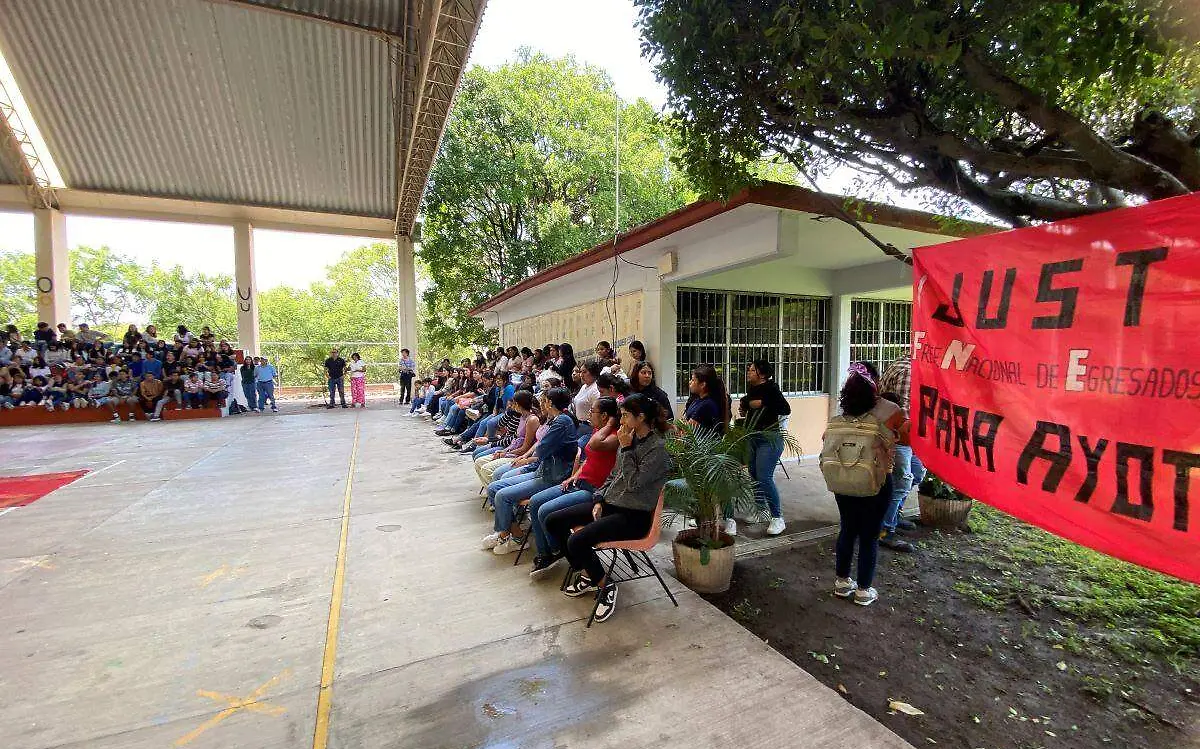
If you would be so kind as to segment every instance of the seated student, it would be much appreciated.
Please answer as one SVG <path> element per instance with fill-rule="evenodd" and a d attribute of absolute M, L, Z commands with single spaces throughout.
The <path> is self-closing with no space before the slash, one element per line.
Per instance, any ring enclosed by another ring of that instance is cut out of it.
<path fill-rule="evenodd" d="M 28 373 L 30 378 L 42 377 L 48 380 L 51 374 L 51 370 L 40 354 L 28 365 Z"/>
<path fill-rule="evenodd" d="M 162 398 L 156 408 L 156 415 L 160 415 L 166 404 L 171 401 L 174 401 L 177 409 L 183 408 L 184 404 L 185 382 L 179 371 L 176 370 L 167 375 L 163 381 L 164 390 Z"/>
<path fill-rule="evenodd" d="M 57 338 L 56 331 L 43 321 L 44 322 L 38 322 L 34 334 L 35 343 L 37 348 L 44 354 L 50 343 L 56 342 Z"/>
<path fill-rule="evenodd" d="M 492 451 L 485 450 L 473 460 L 476 472 L 484 486 L 489 486 L 496 471 L 503 467 L 511 465 L 516 459 L 530 451 L 536 440 L 536 433 L 540 426 L 540 419 L 534 411 L 534 395 L 528 391 L 518 391 L 511 400 L 510 407 L 517 413 L 519 420 L 510 444 Z"/>
<path fill-rule="evenodd" d="M 74 342 L 76 339 L 76 335 L 74 331 L 70 330 L 66 323 L 58 323 L 57 325 L 58 337 L 59 341 L 64 343 L 69 342 Z"/>
<path fill-rule="evenodd" d="M 483 372 L 478 375 L 479 379 L 478 384 L 473 391 L 461 397 L 450 407 L 442 429 L 435 432 L 438 436 L 447 437 L 458 434 L 465 428 L 468 409 L 479 409 L 490 395 L 494 404 L 499 398 L 500 389 L 494 385 L 494 375 L 490 372 Z"/>
<path fill-rule="evenodd" d="M 14 360 L 23 366 L 31 366 L 35 361 L 39 359 L 39 353 L 30 346 L 28 342 L 22 341 L 14 353 Z"/>
<path fill-rule="evenodd" d="M 131 353 L 128 367 L 130 372 L 131 379 L 135 382 L 140 382 L 144 371 L 144 360 L 141 352 L 135 350 Z"/>
<path fill-rule="evenodd" d="M 142 339 L 152 350 L 156 348 L 160 341 L 157 335 L 157 329 L 155 325 L 149 324 L 146 329 L 142 334 Z"/>
<path fill-rule="evenodd" d="M 645 537 L 650 530 L 660 493 L 673 467 L 664 436 L 668 427 L 663 411 L 654 400 L 633 394 L 621 404 L 621 424 L 617 434 L 620 447 L 615 468 L 607 481 L 594 495 L 592 504 L 575 505 L 550 513 L 546 519 L 549 542 L 554 547 L 565 550 L 572 569 L 581 571 L 564 587 L 564 595 L 578 597 L 595 592 L 600 596 L 595 621 L 604 622 L 612 616 L 616 606 L 617 586 L 605 580 L 605 570 L 593 547 L 604 542 L 633 540 Z M 583 525 L 579 531 L 572 533 L 572 528 Z"/>
<path fill-rule="evenodd" d="M 594 432 L 583 441 L 574 472 L 559 485 L 541 491 L 531 497 L 528 509 L 538 552 L 530 576 L 537 577 L 564 556 L 560 550 L 552 548 L 545 524 L 546 518 L 555 511 L 578 504 L 590 503 L 594 493 L 607 479 L 615 464 L 619 445 L 616 433 L 619 427 L 619 407 L 615 398 L 601 397 L 593 406 L 590 417 Z"/>
<path fill-rule="evenodd" d="M 68 397 L 68 402 L 75 408 L 82 408 L 87 406 L 87 397 L 90 384 L 80 370 L 69 367 L 64 384 Z"/>
<path fill-rule="evenodd" d="M 429 380 L 423 378 L 415 380 L 415 391 L 411 399 L 409 415 L 414 417 L 420 409 L 421 410 L 424 405 L 425 396 L 429 387 Z"/>
<path fill-rule="evenodd" d="M 495 508 L 494 533 L 483 540 L 484 548 L 490 548 L 497 556 L 520 550 L 524 540 L 514 520 L 517 505 L 537 493 L 559 484 L 571 475 L 578 439 L 574 418 L 569 412 L 571 401 L 570 393 L 563 387 L 543 393 L 542 405 L 547 421 L 546 431 L 535 446 L 536 469 L 528 479 L 497 490 L 493 503 Z"/>
<path fill-rule="evenodd" d="M 194 408 L 203 408 L 205 401 L 204 384 L 200 377 L 198 372 L 192 371 L 188 376 L 184 383 L 184 395 L 185 409 L 190 410 Z"/>
<path fill-rule="evenodd" d="M 486 445 L 496 438 L 509 401 L 515 392 L 515 388 L 511 382 L 506 383 L 495 377 L 490 369 L 484 373 L 493 377 L 493 384 L 478 407 L 479 417 L 459 434 L 446 440 L 448 446 L 468 452 L 473 452 L 477 446 Z"/>
<path fill-rule="evenodd" d="M 220 408 L 224 407 L 226 398 L 228 391 L 227 385 L 218 372 L 214 371 L 208 371 L 203 382 L 202 388 L 207 399 L 208 405 Z"/>
<path fill-rule="evenodd" d="M 136 393 L 139 405 L 146 414 L 155 414 L 150 420 L 156 420 L 161 411 L 159 405 L 164 399 L 165 386 L 163 382 L 155 377 L 152 373 L 145 372 L 139 383 Z"/>
<path fill-rule="evenodd" d="M 46 378 L 40 376 L 36 376 L 31 379 L 30 383 L 25 385 L 21 390 L 20 396 L 16 401 L 16 405 L 24 407 L 40 406 L 45 398 L 45 391 L 47 384 Z"/>
<path fill-rule="evenodd" d="M 174 336 L 174 342 L 182 346 L 189 344 L 192 340 L 193 337 L 185 325 L 179 325 Z"/>
<path fill-rule="evenodd" d="M 13 382 L 12 377 L 9 373 L 7 368 L 0 368 L 0 407 L 11 410 L 14 406 L 13 391 Z"/>
<path fill-rule="evenodd" d="M 605 372 L 598 377 L 596 382 L 598 391 L 600 397 L 607 397 L 615 399 L 619 403 L 624 399 L 629 389 L 627 383 L 619 377 L 611 373 Z"/>
<path fill-rule="evenodd" d="M 120 417 L 117 410 L 118 405 L 129 405 L 129 421 L 135 421 L 135 413 L 132 406 L 137 404 L 138 400 L 135 390 L 135 383 L 130 377 L 128 369 L 122 369 L 115 375 L 116 379 L 112 383 L 110 397 L 115 402 L 111 403 L 113 410 L 113 422 L 120 422 Z"/>
<path fill-rule="evenodd" d="M 634 365 L 629 385 L 631 392 L 642 394 L 655 400 L 666 412 L 668 421 L 673 420 L 673 411 L 670 399 L 662 388 L 657 385 L 653 366 L 648 361 L 639 361 Z"/>
<path fill-rule="evenodd" d="M 48 365 L 53 365 L 67 362 L 70 358 L 70 351 L 56 341 L 49 343 L 43 358 Z"/>
<path fill-rule="evenodd" d="M 44 391 L 44 396 L 42 404 L 47 410 L 52 412 L 57 408 L 63 411 L 69 410 L 70 406 L 68 392 L 61 375 L 56 373 L 50 378 Z"/>
<path fill-rule="evenodd" d="M 471 453 L 473 462 L 478 462 L 480 458 L 492 455 L 511 446 L 514 441 L 518 442 L 524 438 L 524 433 L 518 438 L 523 417 L 510 398 L 501 417 L 494 425 L 490 424 L 483 437 L 477 436 L 474 440 L 465 444 L 462 453 Z M 514 397 L 521 392 L 530 391 L 516 391 Z"/>
<path fill-rule="evenodd" d="M 87 396 L 89 406 L 96 408 L 107 406 L 111 395 L 111 381 L 104 376 L 99 370 L 93 373 Z"/>

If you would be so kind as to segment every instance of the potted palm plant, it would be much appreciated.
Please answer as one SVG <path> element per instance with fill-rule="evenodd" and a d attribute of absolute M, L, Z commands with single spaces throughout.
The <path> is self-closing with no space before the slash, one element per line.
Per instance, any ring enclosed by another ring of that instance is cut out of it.
<path fill-rule="evenodd" d="M 677 422 L 675 431 L 668 441 L 668 448 L 676 463 L 679 477 L 668 482 L 664 490 L 665 522 L 670 524 L 677 517 L 694 518 L 697 526 L 679 531 L 673 542 L 673 554 L 677 577 L 690 588 L 701 593 L 721 593 L 729 588 L 732 576 L 734 539 L 723 531 L 725 515 L 749 514 L 755 507 L 755 482 L 746 467 L 752 437 L 767 433 L 782 436 L 786 451 L 798 451 L 796 441 L 785 430 L 756 430 L 752 424 L 735 424 L 723 435 L 704 429 L 697 429 L 684 422 Z"/>
<path fill-rule="evenodd" d="M 964 526 L 974 500 L 963 494 L 940 478 L 928 472 L 918 489 L 920 516 L 922 524 L 934 527 L 953 528 Z"/>

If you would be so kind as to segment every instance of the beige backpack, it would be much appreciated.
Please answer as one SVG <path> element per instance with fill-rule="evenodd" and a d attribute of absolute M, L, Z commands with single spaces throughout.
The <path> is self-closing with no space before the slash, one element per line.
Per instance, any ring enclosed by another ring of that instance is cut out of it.
<path fill-rule="evenodd" d="M 857 417 L 841 415 L 831 418 L 827 426 L 819 460 L 820 468 L 829 490 L 836 494 L 860 497 L 871 497 L 879 493 L 891 470 L 891 455 L 895 440 L 893 432 L 871 413 Z"/>

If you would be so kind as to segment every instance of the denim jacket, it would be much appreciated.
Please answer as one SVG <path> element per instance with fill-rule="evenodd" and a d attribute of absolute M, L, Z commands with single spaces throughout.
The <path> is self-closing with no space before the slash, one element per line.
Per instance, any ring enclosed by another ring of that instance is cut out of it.
<path fill-rule="evenodd" d="M 571 475 L 577 446 L 577 430 L 574 420 L 565 413 L 561 413 L 550 422 L 548 430 L 535 447 L 535 456 L 539 462 L 535 477 L 553 483 L 561 482 Z"/>

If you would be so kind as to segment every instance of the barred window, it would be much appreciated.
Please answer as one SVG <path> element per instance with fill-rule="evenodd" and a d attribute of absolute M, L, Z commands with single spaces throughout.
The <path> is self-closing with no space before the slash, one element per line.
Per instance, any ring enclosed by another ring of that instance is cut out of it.
<path fill-rule="evenodd" d="M 872 363 L 882 373 L 891 362 L 908 354 L 911 337 L 912 304 L 908 302 L 864 299 L 856 299 L 851 302 L 850 356 L 852 361 L 864 361 Z"/>
<path fill-rule="evenodd" d="M 712 364 L 726 382 L 731 393 L 744 393 L 746 388 L 745 369 L 754 359 L 765 359 L 775 364 L 777 382 L 785 393 L 799 394 L 824 392 L 828 367 L 829 327 L 829 299 L 764 294 L 686 290 L 678 291 L 677 320 L 677 393 L 686 394 L 691 371 L 701 364 Z"/>

